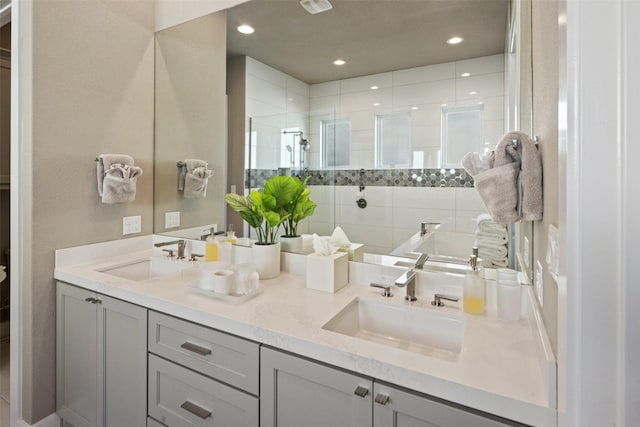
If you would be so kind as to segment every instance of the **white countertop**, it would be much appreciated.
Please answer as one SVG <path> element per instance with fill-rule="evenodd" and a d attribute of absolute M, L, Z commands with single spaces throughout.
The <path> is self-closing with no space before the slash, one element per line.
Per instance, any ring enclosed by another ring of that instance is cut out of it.
<path fill-rule="evenodd" d="M 466 326 L 463 347 L 457 361 L 427 356 L 351 337 L 322 329 L 324 324 L 356 297 L 376 299 L 389 304 L 409 304 L 403 300 L 404 290 L 397 289 L 393 298 L 381 298 L 379 289 L 369 288 L 368 283 L 351 283 L 335 294 L 306 289 L 304 276 L 282 273 L 278 278 L 261 282 L 265 291 L 256 297 L 238 305 L 190 292 L 187 287 L 198 275 L 192 270 L 143 282 L 135 282 L 96 271 L 117 263 L 158 254 L 158 250 L 137 250 L 144 246 L 151 247 L 151 239 L 141 237 L 119 245 L 119 241 L 57 251 L 54 277 L 59 280 L 258 342 L 463 405 L 534 426 L 556 426 L 553 356 L 541 350 L 547 337 L 539 330 L 534 310 L 528 310 L 519 321 L 506 321 L 498 318 L 490 305 L 484 315 L 476 316 L 462 313 L 461 303 L 447 303 L 448 307 L 434 308 L 429 303 L 425 283 L 450 280 L 441 274 L 420 273 L 418 301 L 410 304 L 428 310 L 441 310 L 466 315 Z M 531 303 L 532 294 L 528 286 L 524 304 Z"/>

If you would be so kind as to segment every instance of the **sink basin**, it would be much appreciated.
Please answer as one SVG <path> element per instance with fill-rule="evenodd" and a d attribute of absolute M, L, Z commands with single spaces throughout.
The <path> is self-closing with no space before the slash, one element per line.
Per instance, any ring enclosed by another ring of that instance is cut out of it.
<path fill-rule="evenodd" d="M 185 269 L 192 267 L 192 264 L 154 257 L 136 260 L 97 270 L 100 272 L 134 281 L 143 281 L 155 278 L 169 275 L 177 273 Z"/>
<path fill-rule="evenodd" d="M 323 326 L 323 329 L 408 351 L 449 360 L 456 361 L 462 348 L 465 325 L 465 316 L 446 313 L 428 308 L 393 304 L 388 301 L 382 301 L 360 298 L 356 298 Z"/>

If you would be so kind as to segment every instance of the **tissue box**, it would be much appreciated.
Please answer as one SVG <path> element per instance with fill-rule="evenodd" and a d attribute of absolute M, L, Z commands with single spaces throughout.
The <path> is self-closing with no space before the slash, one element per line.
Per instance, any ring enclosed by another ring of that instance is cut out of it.
<path fill-rule="evenodd" d="M 340 252 L 344 252 L 348 254 L 348 260 L 353 261 L 362 262 L 364 254 L 364 245 L 356 243 L 351 243 L 349 247 L 341 247 L 337 250 Z"/>
<path fill-rule="evenodd" d="M 324 256 L 313 254 L 307 255 L 306 268 L 306 287 L 312 289 L 334 293 L 345 286 L 348 282 L 348 253 L 338 252 L 332 255 Z"/>

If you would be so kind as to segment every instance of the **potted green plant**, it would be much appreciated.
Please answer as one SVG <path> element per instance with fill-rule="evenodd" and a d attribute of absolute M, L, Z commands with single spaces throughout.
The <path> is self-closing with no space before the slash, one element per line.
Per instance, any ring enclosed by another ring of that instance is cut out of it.
<path fill-rule="evenodd" d="M 290 203 L 292 194 L 287 186 L 282 186 L 279 177 L 273 177 L 266 181 L 263 191 L 252 190 L 248 196 L 231 193 L 225 195 L 225 200 L 230 207 L 239 213 L 242 218 L 256 231 L 257 240 L 253 245 L 253 259 L 261 279 L 276 278 L 280 271 L 280 244 L 277 239 L 280 226 L 288 217 L 287 211 L 283 208 Z"/>
<path fill-rule="evenodd" d="M 278 179 L 276 183 L 282 188 L 282 193 L 287 194 L 289 202 L 283 205 L 282 215 L 286 217 L 283 223 L 284 233 L 280 239 L 283 251 L 300 253 L 302 250 L 302 239 L 298 232 L 298 226 L 299 222 L 313 214 L 317 206 L 310 198 L 310 190 L 306 186 L 310 176 L 303 181 L 296 177 L 284 176 Z"/>

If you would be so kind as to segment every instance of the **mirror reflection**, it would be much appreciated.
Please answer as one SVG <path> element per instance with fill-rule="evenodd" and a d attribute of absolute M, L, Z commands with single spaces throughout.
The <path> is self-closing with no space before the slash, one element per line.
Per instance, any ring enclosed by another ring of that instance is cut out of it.
<path fill-rule="evenodd" d="M 308 14 L 295 0 L 277 1 L 254 0 L 227 10 L 227 32 L 229 119 L 228 189 L 235 187 L 237 193 L 260 187 L 271 176 L 283 174 L 309 178 L 312 199 L 319 205 L 313 216 L 300 223 L 300 232 L 330 235 L 338 224 L 352 242 L 361 243 L 370 254 L 389 254 L 405 244 L 419 232 L 421 223 L 440 223 L 438 229 L 419 251 L 466 258 L 473 243 L 477 217 L 486 211 L 474 189 L 472 180 L 459 165 L 460 154 L 492 148 L 507 128 L 508 99 L 506 53 L 508 2 L 373 1 L 369 2 L 332 1 L 333 10 L 314 15 Z M 240 235 L 249 232 L 240 219 L 227 211 L 228 221 Z M 248 23 L 255 27 L 254 35 L 239 34 L 237 26 Z M 447 44 L 445 40 L 459 33 L 466 39 L 458 45 Z M 198 225 L 222 222 L 210 214 Z M 333 64 L 336 58 L 347 62 L 340 67 Z"/>

